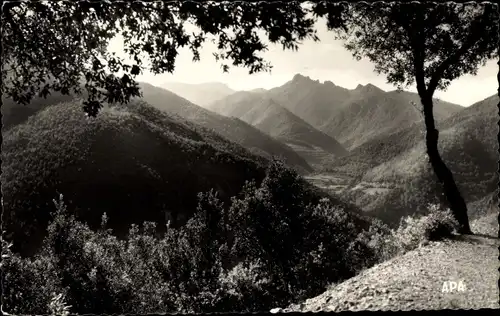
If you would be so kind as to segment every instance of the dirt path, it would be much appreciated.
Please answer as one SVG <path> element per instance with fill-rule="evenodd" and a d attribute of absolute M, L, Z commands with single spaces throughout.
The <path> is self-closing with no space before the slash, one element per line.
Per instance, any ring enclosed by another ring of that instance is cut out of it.
<path fill-rule="evenodd" d="M 498 260 L 500 241 L 491 237 L 479 236 L 458 236 L 455 240 L 432 243 L 424 247 L 412 251 L 371 268 L 354 277 L 299 305 L 293 305 L 283 311 L 338 311 L 349 310 L 353 311 L 364 310 L 418 310 L 499 308 L 499 298 L 498 285 L 500 264 Z M 442 292 L 444 281 L 465 282 L 465 291 Z"/>

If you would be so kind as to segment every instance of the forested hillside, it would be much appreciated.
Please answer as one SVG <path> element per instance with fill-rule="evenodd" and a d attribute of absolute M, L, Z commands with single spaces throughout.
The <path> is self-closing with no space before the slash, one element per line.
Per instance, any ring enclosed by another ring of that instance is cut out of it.
<path fill-rule="evenodd" d="M 300 156 L 288 146 L 278 140 L 254 127 L 243 121 L 236 118 L 231 118 L 223 116 L 194 104 L 183 98 L 167 90 L 145 83 L 141 83 L 144 100 L 156 108 L 181 116 L 183 118 L 212 130 L 226 138 L 241 145 L 254 153 L 269 158 L 276 156 L 283 158 L 289 165 L 295 168 L 302 173 L 307 173 L 313 170 L 311 166 Z"/>
<path fill-rule="evenodd" d="M 17 104 L 10 99 L 2 97 L 2 104 L 1 108 L 2 118 L 2 131 L 5 131 L 21 123 L 25 122 L 27 118 L 35 114 L 40 110 L 52 104 L 69 101 L 73 99 L 73 97 L 68 95 L 63 95 L 57 92 L 53 92 L 51 95 L 46 98 L 40 97 L 35 97 L 31 103 L 27 105 L 23 105 Z"/>
<path fill-rule="evenodd" d="M 110 225 L 119 232 L 126 232 L 131 223 L 141 223 L 146 220 L 165 223 L 166 214 L 170 213 L 173 221 L 184 222 L 196 207 L 196 197 L 198 193 L 214 188 L 220 192 L 221 197 L 228 198 L 238 193 L 245 181 L 254 179 L 259 182 L 263 176 L 265 159 L 251 154 L 244 148 L 228 141 L 217 134 L 176 117 L 172 117 L 142 102 L 135 102 L 124 107 L 113 107 L 105 109 L 97 119 L 86 118 L 79 102 L 75 101 L 50 106 L 4 134 L 2 153 L 2 185 L 6 228 L 13 232 L 18 246 L 24 249 L 40 242 L 49 217 L 49 210 L 53 208 L 52 201 L 59 193 L 63 193 L 71 207 L 76 207 L 78 216 L 94 227 L 99 224 L 102 213 L 106 211 L 111 218 Z"/>
<path fill-rule="evenodd" d="M 287 163 L 301 173 L 305 174 L 313 170 L 311 166 L 291 148 L 257 129 L 240 120 L 227 118 L 207 110 L 167 90 L 145 83 L 141 83 L 144 100 L 157 108 L 168 112 L 173 115 L 178 115 L 183 118 L 207 128 L 213 130 L 229 140 L 238 143 L 252 152 L 266 158 L 270 158 L 274 156 L 283 158 Z M 75 98 L 72 96 L 64 96 L 56 92 L 46 98 L 38 97 L 33 100 L 29 105 L 19 105 L 10 100 L 3 100 L 2 110 L 2 116 L 3 130 L 5 131 L 21 123 L 25 122 L 28 118 L 44 108 L 62 102 L 69 102 Z"/>
<path fill-rule="evenodd" d="M 406 129 L 388 136 L 379 137 L 351 151 L 349 155 L 335 160 L 325 168 L 328 172 L 345 174 L 358 180 L 352 182 L 365 182 L 377 184 L 389 183 L 393 189 L 376 196 L 364 196 L 357 193 L 345 193 L 353 198 L 367 211 L 383 212 L 385 218 L 397 221 L 401 212 L 405 214 L 423 206 L 427 201 L 438 201 L 439 191 L 434 174 L 427 163 L 424 140 L 425 134 L 423 125 L 415 124 Z M 496 135 L 497 125 L 496 108 L 498 97 L 492 96 L 465 109 L 437 124 L 440 131 L 439 146 L 444 160 L 452 171 L 457 183 L 467 202 L 473 202 L 496 190 L 498 179 L 496 171 L 497 167 L 497 144 Z"/>

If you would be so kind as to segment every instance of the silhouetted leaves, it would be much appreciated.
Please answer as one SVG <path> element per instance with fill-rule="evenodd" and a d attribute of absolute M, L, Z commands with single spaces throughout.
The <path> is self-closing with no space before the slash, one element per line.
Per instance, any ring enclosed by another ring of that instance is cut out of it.
<path fill-rule="evenodd" d="M 69 1 L 45 2 L 11 2 L 3 7 L 2 24 L 3 49 L 2 54 L 2 65 L 3 93 L 17 103 L 28 104 L 36 93 L 46 97 L 49 91 L 59 91 L 63 94 L 81 94 L 84 87 L 89 98 L 83 107 L 88 115 L 95 116 L 103 102 L 115 102 L 126 103 L 132 97 L 141 95 L 133 79 L 145 70 L 157 74 L 174 71 L 179 47 L 189 47 L 193 54 L 193 61 L 199 60 L 199 51 L 206 39 L 212 40 L 219 46 L 215 57 L 221 63 L 222 71 L 228 71 L 230 66 L 226 61 L 231 60 L 232 66 L 242 66 L 248 68 L 250 73 L 270 70 L 272 66 L 257 54 L 267 49 L 264 40 L 265 36 L 273 43 L 279 43 L 288 49 L 296 49 L 301 40 L 311 37 L 316 39 L 313 18 L 306 16 L 313 9 L 298 2 L 199 2 L 195 1 L 135 2 L 110 1 L 104 2 Z M 125 52 L 133 64 L 127 63 L 106 51 L 110 40 L 117 37 L 123 39 Z M 116 77 L 119 72 L 125 72 L 130 80 L 119 81 Z M 187 22 L 198 29 L 193 32 L 186 29 Z M 318 13 L 326 14 L 324 7 Z M 41 83 L 48 83 L 42 88 Z"/>
<path fill-rule="evenodd" d="M 494 3 L 413 3 L 377 3 L 373 4 L 361 3 L 352 4 L 340 13 L 347 26 L 342 32 L 337 32 L 338 27 L 327 26 L 336 31 L 338 37 L 346 41 L 345 47 L 352 52 L 354 57 L 359 58 L 366 57 L 375 64 L 375 71 L 386 74 L 389 83 L 405 86 L 417 83 L 420 95 L 425 89 L 432 96 L 436 88 L 445 89 L 451 81 L 465 74 L 475 74 L 478 68 L 487 61 L 498 56 L 498 14 Z M 315 10 L 325 10 L 321 5 Z"/>

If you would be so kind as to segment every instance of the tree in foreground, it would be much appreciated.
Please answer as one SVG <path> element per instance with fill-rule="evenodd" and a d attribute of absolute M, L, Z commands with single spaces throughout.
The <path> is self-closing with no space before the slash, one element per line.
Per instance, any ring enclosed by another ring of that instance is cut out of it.
<path fill-rule="evenodd" d="M 412 3 L 370 4 L 359 3 L 350 5 L 343 12 L 343 19 L 347 27 L 343 29 L 330 27 L 340 39 L 345 40 L 345 46 L 358 60 L 365 56 L 374 63 L 376 71 L 387 75 L 388 82 L 402 87 L 415 84 L 422 103 L 426 133 L 426 145 L 429 161 L 443 189 L 444 194 L 452 211 L 460 226 L 459 233 L 471 234 L 467 212 L 467 206 L 454 180 L 453 174 L 442 159 L 438 150 L 439 133 L 436 127 L 433 112 L 433 95 L 437 89 L 445 89 L 455 79 L 466 74 L 476 74 L 479 67 L 498 56 L 499 20 L 497 5 L 492 3 L 444 3 L 440 4 L 428 3 Z"/>

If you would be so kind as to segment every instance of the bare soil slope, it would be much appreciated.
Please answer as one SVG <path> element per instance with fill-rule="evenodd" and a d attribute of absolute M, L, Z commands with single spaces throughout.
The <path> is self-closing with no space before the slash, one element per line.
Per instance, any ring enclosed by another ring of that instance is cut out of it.
<path fill-rule="evenodd" d="M 451 240 L 432 243 L 385 262 L 366 270 L 358 275 L 301 304 L 291 306 L 284 311 L 329 311 L 390 310 L 423 310 L 458 309 L 499 308 L 498 277 L 498 258 L 500 241 L 494 237 L 477 235 L 478 236 L 458 236 Z M 447 281 L 463 281 L 466 287 L 464 292 L 443 292 L 443 283 Z"/>

